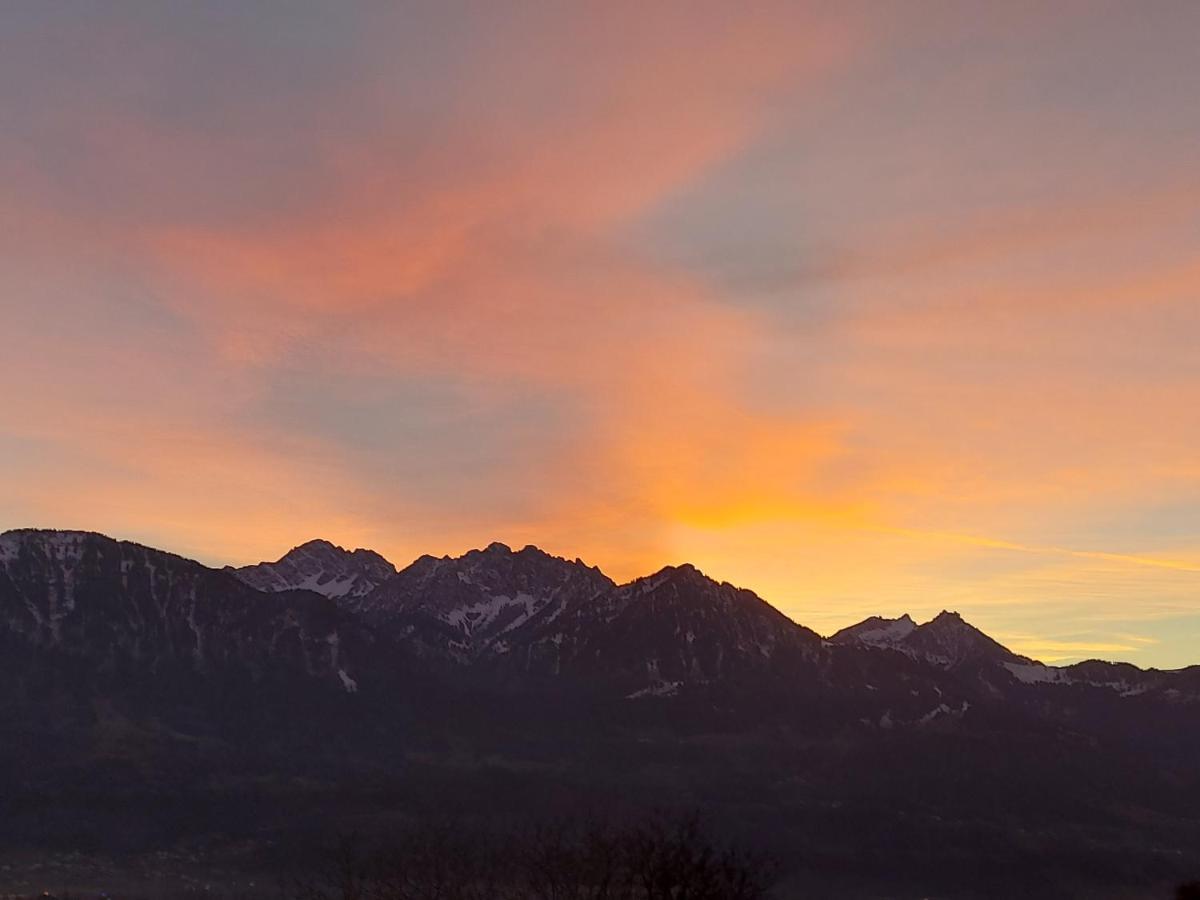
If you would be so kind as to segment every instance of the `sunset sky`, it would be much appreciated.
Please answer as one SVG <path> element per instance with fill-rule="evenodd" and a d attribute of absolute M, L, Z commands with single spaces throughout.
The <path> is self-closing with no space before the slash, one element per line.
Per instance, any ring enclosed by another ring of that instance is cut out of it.
<path fill-rule="evenodd" d="M 957 611 L 1016 650 L 1052 662 L 1097 656 L 1167 667 L 1200 661 L 1200 2 L 881 2 L 874 3 L 4 3 L 0 21 L 0 527 L 88 528 L 223 564 L 272 559 L 313 536 L 376 549 L 401 566 L 422 552 L 457 554 L 495 540 L 586 560 L 622 580 L 683 560 L 752 590 L 823 634 L 868 615 Z"/>

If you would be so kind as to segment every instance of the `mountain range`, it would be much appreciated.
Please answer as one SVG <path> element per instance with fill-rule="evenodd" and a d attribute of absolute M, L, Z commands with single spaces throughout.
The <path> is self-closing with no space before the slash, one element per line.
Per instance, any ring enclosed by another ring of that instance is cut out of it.
<path fill-rule="evenodd" d="M 969 668 L 995 688 L 1082 686 L 1185 705 L 1199 701 L 1200 667 L 1168 672 L 1095 661 L 1057 668 L 1017 655 L 950 611 L 924 622 L 873 617 L 824 638 L 783 615 L 751 591 L 711 579 L 691 565 L 670 566 L 627 584 L 617 584 L 595 567 L 549 555 L 532 545 L 516 551 L 499 542 L 457 557 L 423 556 L 401 570 L 375 552 L 314 540 L 294 548 L 275 562 L 216 570 L 169 553 L 85 532 L 14 530 L 0 535 L 0 618 L 7 641 L 22 641 L 34 649 L 92 659 L 103 670 L 122 665 L 179 665 L 199 671 L 234 662 L 253 668 L 277 666 L 356 690 L 359 680 L 352 674 L 376 648 L 402 652 L 437 669 L 475 670 L 509 685 L 562 682 L 627 688 L 633 696 L 661 696 L 682 688 L 750 677 L 794 678 L 796 686 L 868 690 L 852 680 L 831 680 L 845 659 L 877 658 L 911 666 L 932 681 Z"/>
<path fill-rule="evenodd" d="M 1099 661 L 1052 667 L 1012 652 L 951 611 L 924 622 L 872 617 L 826 638 L 794 622 L 749 590 L 714 580 L 686 563 L 621 585 L 585 563 L 496 543 L 457 557 L 423 556 L 400 570 L 375 552 L 310 540 L 271 562 L 218 570 L 173 554 L 87 532 L 23 529 L 0 533 L 0 708 L 14 737 L 0 746 L 0 797 L 36 820 L 34 839 L 56 840 L 64 827 L 45 799 L 67 797 L 87 822 L 111 822 L 112 809 L 96 810 L 93 794 L 195 793 L 197 804 L 234 803 L 219 785 L 287 780 L 289 798 L 304 784 L 344 785 L 365 778 L 409 797 L 434 790 L 472 808 L 499 783 L 532 785 L 564 804 L 692 801 L 805 841 L 817 861 L 796 877 L 825 878 L 841 853 L 860 852 L 866 822 L 879 866 L 913 867 L 915 822 L 945 837 L 958 855 L 946 878 L 975 871 L 1000 834 L 1000 860 L 1042 870 L 1027 836 L 1042 828 L 1061 852 L 1109 859 L 1101 870 L 1119 882 L 1149 870 L 1171 879 L 1200 858 L 1200 667 L 1165 672 Z"/>

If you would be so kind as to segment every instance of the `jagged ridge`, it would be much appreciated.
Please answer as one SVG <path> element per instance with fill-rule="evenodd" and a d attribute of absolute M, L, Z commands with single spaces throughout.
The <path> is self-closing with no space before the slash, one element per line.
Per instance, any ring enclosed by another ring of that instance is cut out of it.
<path fill-rule="evenodd" d="M 226 567 L 236 577 L 258 590 L 277 592 L 283 590 L 310 590 L 333 599 L 365 596 L 397 572 L 394 565 L 376 552 L 362 548 L 349 551 L 326 540 L 315 539 L 295 547 L 275 562 L 266 562 L 238 568 Z"/>
<path fill-rule="evenodd" d="M 371 550 L 348 551 L 320 539 L 295 548 L 277 562 L 221 572 L 175 555 L 89 533 L 19 530 L 0 535 L 0 624 L 8 635 L 30 645 L 85 656 L 111 668 L 121 658 L 153 666 L 186 664 L 198 669 L 234 662 L 252 668 L 276 664 L 335 681 L 349 691 L 358 687 L 356 654 L 379 656 L 372 643 L 424 659 L 432 665 L 479 672 L 502 683 L 549 679 L 611 686 L 631 696 L 665 696 L 687 685 L 766 678 L 795 687 L 850 692 L 878 691 L 876 670 L 896 668 L 906 658 L 928 685 L 940 683 L 936 670 L 986 669 L 989 690 L 1001 683 L 1021 689 L 1061 685 L 1100 687 L 1128 696 L 1173 690 L 1186 700 L 1191 677 L 1121 667 L 1114 675 L 1097 662 L 1056 669 L 1017 655 L 949 611 L 919 626 L 907 615 L 894 619 L 872 617 L 823 640 L 747 590 L 713 580 L 691 565 L 672 566 L 620 586 L 594 567 L 548 554 L 530 545 L 516 552 L 499 542 L 456 558 L 423 556 L 400 571 Z M 926 688 L 914 687 L 907 694 L 921 698 Z"/>

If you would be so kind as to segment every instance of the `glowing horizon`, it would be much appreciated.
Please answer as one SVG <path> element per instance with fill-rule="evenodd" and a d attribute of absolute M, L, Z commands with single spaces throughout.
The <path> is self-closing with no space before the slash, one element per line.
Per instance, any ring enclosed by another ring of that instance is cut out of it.
<path fill-rule="evenodd" d="M 225 565 L 268 560 L 313 537 L 374 549 L 396 563 L 501 541 L 592 562 L 620 581 L 683 561 L 754 592 L 822 634 L 874 614 L 923 618 L 950 608 L 1018 651 L 1053 662 L 1099 655 L 1168 668 L 1200 661 L 1200 175 L 1200 109 L 1192 100 L 1200 5 L 1165 1 L 1148 10 L 1105 0 L 1043 8 L 987 4 L 763 4 L 750 12 L 717 5 L 407 8 L 133 4 L 114 11 L 33 5 L 0 10 L 0 258 L 0 474 L 0 527 L 86 528 Z"/>

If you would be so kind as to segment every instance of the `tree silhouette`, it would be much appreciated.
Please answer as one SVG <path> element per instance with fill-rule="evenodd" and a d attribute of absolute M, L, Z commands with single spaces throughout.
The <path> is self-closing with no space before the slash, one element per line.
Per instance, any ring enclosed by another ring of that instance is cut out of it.
<path fill-rule="evenodd" d="M 774 870 L 768 861 L 709 838 L 696 815 L 673 819 L 657 817 L 631 825 L 612 826 L 566 822 L 540 826 L 516 834 L 498 835 L 454 824 L 420 827 L 392 837 L 386 846 L 369 853 L 357 837 L 341 837 L 328 855 L 324 871 L 314 880 L 296 885 L 296 900 L 761 900 L 767 896 Z"/>

